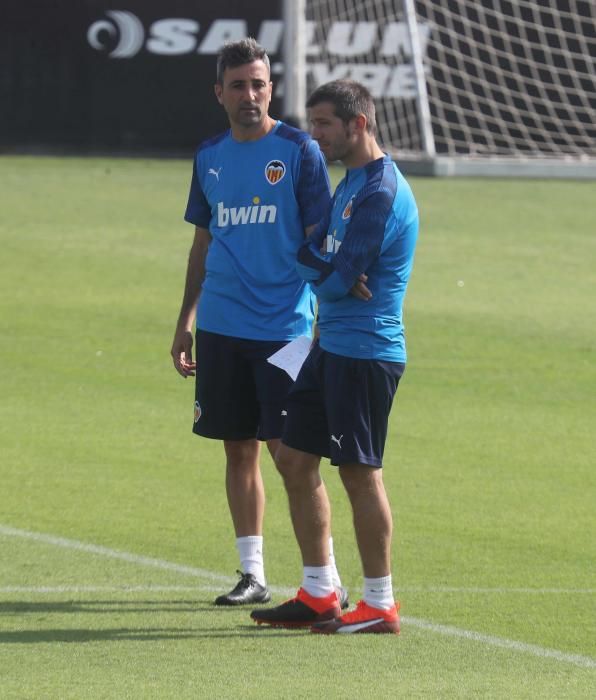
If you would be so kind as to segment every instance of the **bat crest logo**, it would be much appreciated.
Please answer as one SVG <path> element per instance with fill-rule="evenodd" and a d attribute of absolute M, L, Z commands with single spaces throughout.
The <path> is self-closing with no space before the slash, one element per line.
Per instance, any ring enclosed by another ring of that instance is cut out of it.
<path fill-rule="evenodd" d="M 268 182 L 272 185 L 276 185 L 282 180 L 286 173 L 286 166 L 282 161 L 278 160 L 273 160 L 268 162 L 265 168 L 265 176 Z"/>
<path fill-rule="evenodd" d="M 345 220 L 349 219 L 352 213 L 352 209 L 353 199 L 355 197 L 352 197 L 344 209 L 342 213 L 342 219 Z"/>

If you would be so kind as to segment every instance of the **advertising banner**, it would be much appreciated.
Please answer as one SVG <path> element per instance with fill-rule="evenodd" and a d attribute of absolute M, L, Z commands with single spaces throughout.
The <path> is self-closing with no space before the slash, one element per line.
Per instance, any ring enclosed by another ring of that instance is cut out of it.
<path fill-rule="evenodd" d="M 266 47 L 272 62 L 274 83 L 280 75 L 282 48 L 281 2 L 277 0 L 252 0 L 249 6 L 242 0 L 211 2 L 183 0 L 85 0 L 2 0 L 0 11 L 0 146 L 1 152 L 107 152 L 188 155 L 202 139 L 227 128 L 227 118 L 214 96 L 216 53 L 224 42 L 252 35 Z M 270 113 L 280 117 L 281 101 L 277 88 Z"/>

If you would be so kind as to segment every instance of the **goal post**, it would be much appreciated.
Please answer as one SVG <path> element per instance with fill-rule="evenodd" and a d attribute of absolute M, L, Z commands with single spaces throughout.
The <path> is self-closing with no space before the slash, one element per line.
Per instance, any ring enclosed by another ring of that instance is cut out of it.
<path fill-rule="evenodd" d="M 414 0 L 403 0 L 403 8 L 407 25 L 409 42 L 411 53 L 411 62 L 413 69 L 416 87 L 416 101 L 420 126 L 422 150 L 425 156 L 432 160 L 436 155 L 436 151 L 425 76 L 424 61 L 422 51 L 422 44 L 419 33 Z"/>
<path fill-rule="evenodd" d="M 410 172 L 433 174 L 596 178 L 596 2 L 592 0 L 360 0 L 302 0 L 294 2 L 284 2 L 286 24 L 290 12 L 301 11 L 301 41 L 293 43 L 298 54 L 286 53 L 284 66 L 301 65 L 291 79 L 303 85 L 300 99 L 324 81 L 349 77 L 364 83 L 372 92 L 377 109 L 379 139 L 385 149 L 395 154 Z M 303 104 L 284 107 L 288 113 L 303 114 Z"/>
<path fill-rule="evenodd" d="M 284 117 L 293 120 L 298 126 L 306 127 L 306 109 L 305 105 L 307 97 L 306 69 L 306 0 L 283 0 L 284 31 L 283 36 L 283 60 L 284 68 L 283 91 L 283 103 Z"/>

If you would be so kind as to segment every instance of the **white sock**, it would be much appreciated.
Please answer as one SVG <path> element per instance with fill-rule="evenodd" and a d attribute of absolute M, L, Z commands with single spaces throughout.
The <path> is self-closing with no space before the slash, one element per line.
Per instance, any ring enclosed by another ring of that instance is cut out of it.
<path fill-rule="evenodd" d="M 333 546 L 333 539 L 330 535 L 329 540 L 329 564 L 331 571 L 332 583 L 335 588 L 341 588 L 341 581 L 336 565 Z"/>
<path fill-rule="evenodd" d="M 254 575 L 257 582 L 264 586 L 266 585 L 266 581 L 264 572 L 263 549 L 263 536 L 246 536 L 236 538 L 236 546 L 238 550 L 241 564 L 242 572 Z"/>
<path fill-rule="evenodd" d="M 395 604 L 392 586 L 392 575 L 379 578 L 364 578 L 364 601 L 369 605 L 378 609 L 389 610 Z"/>
<path fill-rule="evenodd" d="M 305 566 L 303 569 L 303 577 L 302 588 L 313 597 L 325 597 L 334 591 L 331 572 L 331 567 L 328 565 L 321 567 L 311 567 Z"/>

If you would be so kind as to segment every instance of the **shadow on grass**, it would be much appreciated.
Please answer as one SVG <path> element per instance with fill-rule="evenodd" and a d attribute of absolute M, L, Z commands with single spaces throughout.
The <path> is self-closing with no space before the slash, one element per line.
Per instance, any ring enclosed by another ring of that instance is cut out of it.
<path fill-rule="evenodd" d="M 26 644 L 110 642 L 133 641 L 147 642 L 162 641 L 172 641 L 194 639 L 228 639 L 236 637 L 252 637 L 257 636 L 275 638 L 296 636 L 301 633 L 309 633 L 308 630 L 277 630 L 268 629 L 268 634 L 264 634 L 259 628 L 251 626 L 239 626 L 233 629 L 227 628 L 208 629 L 147 628 L 143 629 L 119 628 L 98 630 L 78 629 L 19 630 L 7 632 L 0 632 L 0 644 Z"/>
<path fill-rule="evenodd" d="M 135 641 L 146 642 L 191 639 L 228 639 L 250 637 L 272 638 L 296 636 L 309 630 L 294 630 L 274 629 L 264 626 L 259 626 L 249 621 L 251 606 L 218 607 L 204 601 L 185 600 L 126 600 L 0 601 L 0 617 L 27 620 L 29 615 L 98 615 L 109 615 L 118 616 L 131 613 L 141 615 L 167 613 L 188 615 L 189 627 L 143 627 L 144 618 L 140 618 L 138 626 L 116 627 L 108 629 L 72 628 L 36 629 L 30 627 L 36 623 L 23 624 L 19 630 L 0 631 L 0 644 L 84 643 L 114 641 Z M 242 616 L 242 621 L 235 624 L 229 615 Z M 201 627 L 191 626 L 202 620 L 206 623 Z"/>
<path fill-rule="evenodd" d="M 128 601 L 116 600 L 70 600 L 68 601 L 0 601 L 0 615 L 35 613 L 45 612 L 50 613 L 110 613 L 119 612 L 123 613 L 170 612 L 212 612 L 221 610 L 201 601 L 187 600 L 132 600 Z"/>

